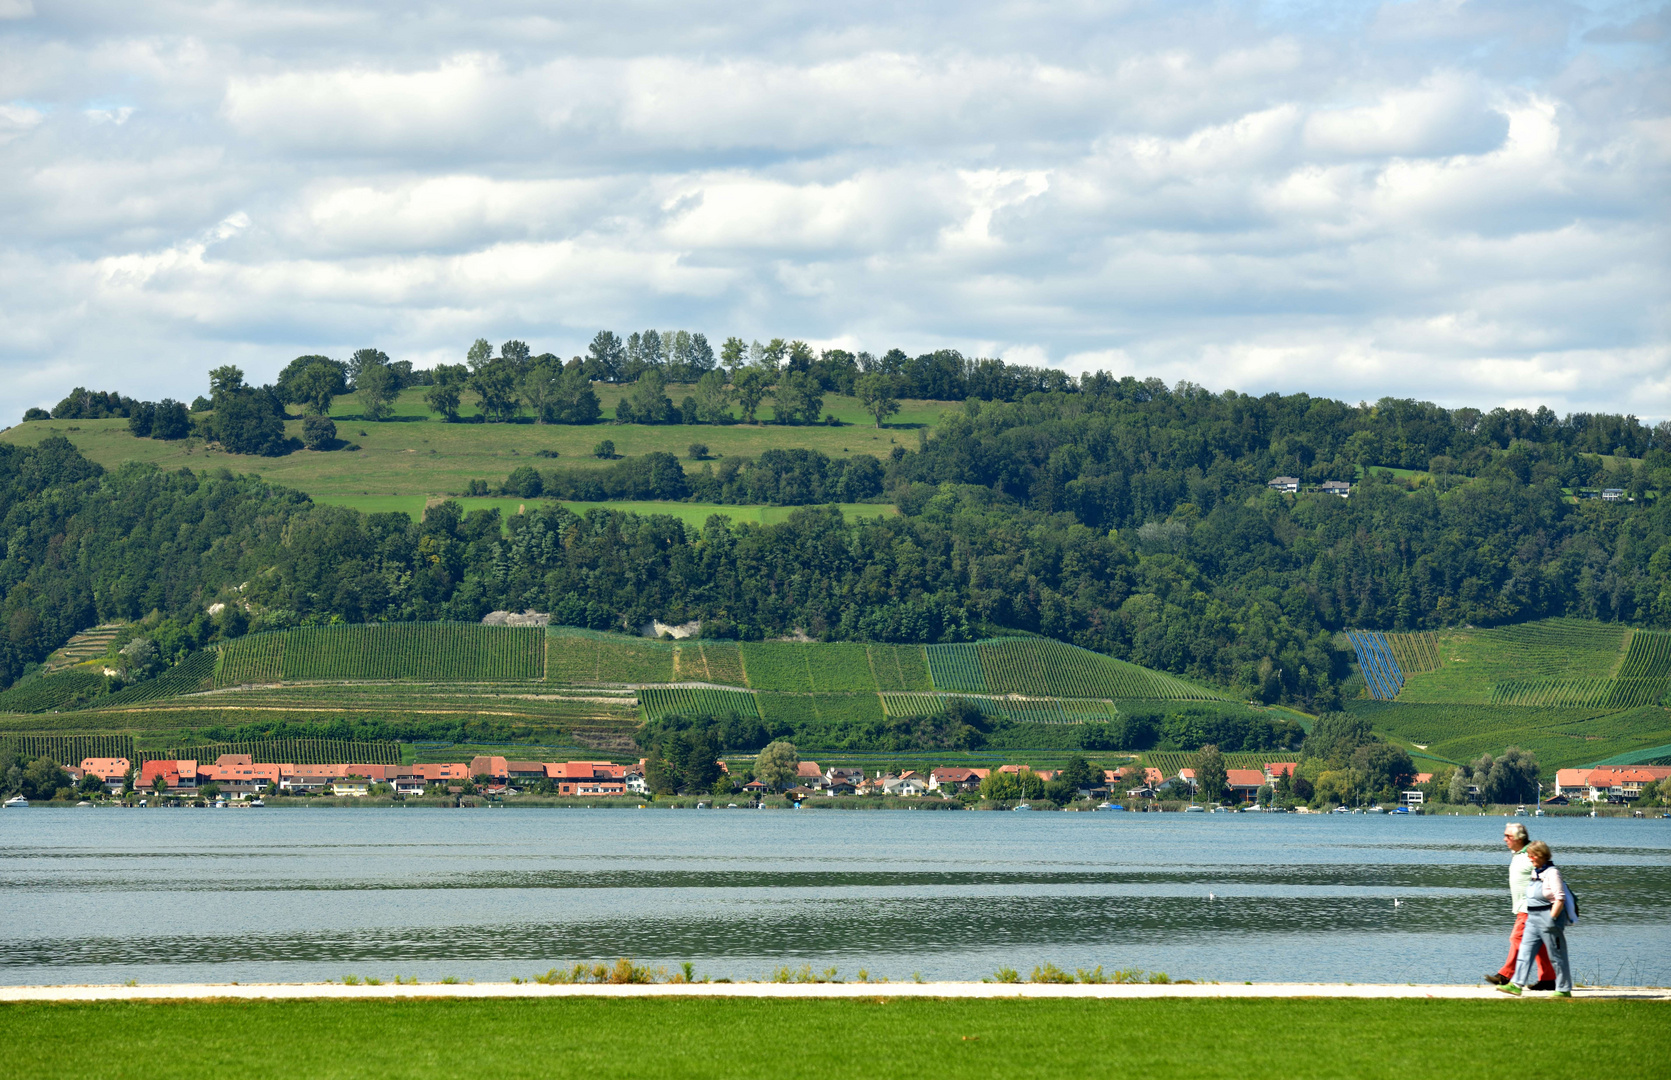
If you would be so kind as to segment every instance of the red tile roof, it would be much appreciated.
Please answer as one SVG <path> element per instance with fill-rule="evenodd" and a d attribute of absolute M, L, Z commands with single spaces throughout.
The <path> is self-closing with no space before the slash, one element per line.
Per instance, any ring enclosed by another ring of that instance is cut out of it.
<path fill-rule="evenodd" d="M 1234 768 L 1225 770 L 1229 786 L 1242 788 L 1249 787 L 1257 788 L 1266 782 L 1264 772 L 1258 769 L 1247 769 Z"/>

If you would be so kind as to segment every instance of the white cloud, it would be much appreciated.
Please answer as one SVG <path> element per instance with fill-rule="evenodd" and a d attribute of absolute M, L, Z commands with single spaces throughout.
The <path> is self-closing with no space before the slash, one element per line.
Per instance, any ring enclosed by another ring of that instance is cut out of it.
<path fill-rule="evenodd" d="M 709 3 L 527 10 L 516 3 L 397 9 L 366 0 L 273 7 L 229 0 L 205 10 L 87 0 L 73 17 L 1 0 L 0 106 L 0 417 L 53 400 L 74 383 L 184 398 L 201 391 L 208 356 L 233 360 L 262 380 L 299 352 L 341 352 L 370 342 L 421 363 L 456 358 L 473 337 L 517 338 L 569 355 L 601 327 L 688 326 L 714 338 L 790 336 L 850 348 L 931 348 L 1249 389 L 1624 410 L 1671 416 L 1670 104 L 1662 49 L 1665 19 L 1624 1 L 1585 12 L 1542 0 L 1347 4 L 1332 9 L 1184 3 L 778 6 L 745 10 Z"/>

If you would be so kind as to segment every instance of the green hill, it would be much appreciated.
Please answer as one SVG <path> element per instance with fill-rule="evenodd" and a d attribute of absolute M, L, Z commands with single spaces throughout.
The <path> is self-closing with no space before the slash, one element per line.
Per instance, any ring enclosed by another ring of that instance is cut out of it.
<path fill-rule="evenodd" d="M 328 728 L 333 738 L 391 737 L 410 742 L 445 735 L 455 742 L 505 739 L 628 751 L 636 724 L 678 715 L 746 718 L 776 732 L 795 732 L 822 744 L 856 747 L 899 739 L 944 713 L 952 700 L 969 703 L 1020 747 L 1074 749 L 1086 741 L 1075 729 L 1093 724 L 1098 745 L 1120 741 L 1128 716 L 1152 722 L 1183 714 L 1210 725 L 1255 712 L 1214 689 L 1049 639 L 1011 638 L 947 645 L 652 640 L 564 627 L 508 627 L 454 622 L 310 627 L 250 635 L 189 658 L 162 676 L 110 694 L 100 694 L 104 681 L 73 671 L 44 676 L 0 695 L 0 708 L 33 715 L 0 717 L 0 730 L 52 738 L 97 731 L 138 737 L 137 752 L 196 743 L 311 737 Z"/>
<path fill-rule="evenodd" d="M 1671 741 L 1671 634 L 1579 619 L 1551 619 L 1492 629 L 1458 628 L 1426 635 L 1383 635 L 1406 680 L 1392 700 L 1359 699 L 1347 705 L 1350 712 L 1370 718 L 1377 730 L 1424 755 L 1456 763 L 1513 745 L 1536 751 L 1545 771 L 1637 755 Z"/>

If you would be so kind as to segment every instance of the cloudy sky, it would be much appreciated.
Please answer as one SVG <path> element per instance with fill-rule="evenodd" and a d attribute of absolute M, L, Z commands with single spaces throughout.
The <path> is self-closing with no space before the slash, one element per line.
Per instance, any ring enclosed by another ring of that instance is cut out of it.
<path fill-rule="evenodd" d="M 1259 391 L 1306 391 L 1357 400 L 1392 394 L 1455 404 L 1537 404 L 1671 417 L 1671 9 L 1665 2 L 1141 2 L 549 3 L 480 1 L 468 4 L 0 0 L 0 420 L 82 384 L 151 398 L 205 393 L 207 368 L 232 361 L 263 382 L 295 355 L 376 345 L 419 366 L 458 361 L 476 336 L 572 355 L 599 329 L 677 328 L 859 348 L 935 349 Z"/>

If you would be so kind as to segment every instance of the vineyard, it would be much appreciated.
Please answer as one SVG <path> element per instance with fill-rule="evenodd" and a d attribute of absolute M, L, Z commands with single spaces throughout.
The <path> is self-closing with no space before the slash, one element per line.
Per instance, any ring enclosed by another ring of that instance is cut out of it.
<path fill-rule="evenodd" d="M 668 687 L 647 687 L 640 691 L 638 696 L 644 719 L 653 722 L 671 714 L 720 717 L 735 715 L 743 717 L 759 717 L 760 713 L 754 694 L 747 691 L 732 691 L 704 688 Z"/>
<path fill-rule="evenodd" d="M 1449 703 L 1549 705 L 1630 704 L 1659 700 L 1645 684 L 1605 685 L 1618 674 L 1631 678 L 1654 677 L 1655 637 L 1671 636 L 1639 633 L 1631 636 L 1635 662 L 1625 652 L 1626 633 L 1620 626 L 1569 619 L 1552 619 L 1521 625 L 1482 630 L 1469 628 L 1446 630 L 1437 635 L 1441 665 L 1426 671 L 1405 670 L 1406 680 L 1396 699 L 1402 703 Z"/>
<path fill-rule="evenodd" d="M 223 687 L 280 681 L 325 680 L 392 680 L 488 682 L 538 681 L 544 678 L 545 642 L 543 629 L 438 622 L 309 627 L 250 636 L 230 642 L 222 651 L 214 682 Z"/>
<path fill-rule="evenodd" d="M 201 691 L 211 686 L 218 658 L 216 652 L 205 651 L 194 653 L 156 677 L 125 688 L 113 694 L 99 698 L 93 704 L 100 708 L 153 701 Z"/>
<path fill-rule="evenodd" d="M 1199 700 L 1226 699 L 1224 694 L 1188 682 L 1179 678 L 1050 639 L 999 639 L 972 646 L 946 646 L 941 648 L 977 650 L 983 681 L 989 693 L 1046 695 L 1069 698 Z M 936 689 L 949 689 L 936 680 Z"/>
<path fill-rule="evenodd" d="M 1542 706 L 1570 705 L 1575 706 L 1604 706 L 1618 710 L 1660 703 L 1671 691 L 1671 680 L 1664 676 L 1648 678 L 1602 678 L 1555 680 L 1519 680 L 1491 685 L 1489 699 L 1492 704 Z"/>
<path fill-rule="evenodd" d="M 1376 632 L 1348 630 L 1346 634 L 1355 652 L 1370 697 L 1382 700 L 1390 700 L 1398 696 L 1405 683 L 1405 676 L 1392 651 L 1385 635 Z"/>
<path fill-rule="evenodd" d="M 871 668 L 877 689 L 881 691 L 926 691 L 932 688 L 926 653 L 922 646 L 903 646 L 873 645 L 867 647 Z"/>
<path fill-rule="evenodd" d="M 1430 632 L 1416 633 L 1390 633 L 1383 635 L 1392 656 L 1405 676 L 1435 671 L 1441 666 L 1442 658 L 1438 636 Z"/>
<path fill-rule="evenodd" d="M 400 744 L 395 742 L 365 742 L 323 739 L 283 739 L 240 742 L 221 742 L 175 747 L 152 751 L 139 751 L 139 759 L 133 759 L 136 766 L 154 760 L 190 760 L 212 763 L 223 754 L 248 754 L 256 763 L 308 764 L 312 765 L 343 764 L 396 765 L 401 763 Z"/>
<path fill-rule="evenodd" d="M 1671 676 L 1671 633 L 1643 631 L 1638 630 L 1632 633 L 1624 661 L 1619 671 L 1620 678 L 1664 679 Z"/>
<path fill-rule="evenodd" d="M 85 758 L 125 758 L 137 765 L 135 742 L 132 736 L 123 734 L 73 735 L 26 733 L 0 733 L 0 755 L 14 753 L 32 759 L 44 756 L 62 765 L 78 766 Z"/>
<path fill-rule="evenodd" d="M 673 681 L 675 646 L 665 642 L 553 626 L 546 637 L 547 653 L 546 677 L 552 684 L 585 685 L 625 685 L 643 683 L 667 683 Z M 678 646 L 687 651 L 693 646 Z"/>
<path fill-rule="evenodd" d="M 14 686 L 0 694 L 0 712 L 25 713 L 40 713 L 82 703 L 100 694 L 106 685 L 106 677 L 100 673 L 83 669 L 58 672 L 38 677 Z"/>
<path fill-rule="evenodd" d="M 880 694 L 884 712 L 891 717 L 929 716 L 941 711 L 953 700 L 974 704 L 984 715 L 1016 722 L 1054 725 L 1109 721 L 1118 715 L 1118 710 L 1110 703 L 1097 700 L 1044 698 L 1040 699 L 1004 698 L 926 693 L 886 693 Z"/>
<path fill-rule="evenodd" d="M 768 643 L 746 643 L 740 648 L 750 688 L 769 691 L 813 693 L 875 692 L 876 684 L 867 646 L 855 644 L 806 644 L 772 642 Z"/>
<path fill-rule="evenodd" d="M 1413 703 L 1360 700 L 1349 703 L 1350 714 L 1368 719 L 1379 734 L 1423 751 L 1428 756 L 1454 762 L 1470 761 L 1483 753 L 1500 754 L 1508 745 L 1534 751 L 1546 774 L 1560 768 L 1584 766 L 1611 755 L 1671 742 L 1671 709 L 1651 706 L 1619 711 L 1605 704 L 1587 707 Z"/>
<path fill-rule="evenodd" d="M 790 725 L 799 728 L 838 725 L 879 723 L 884 717 L 879 697 L 876 693 L 836 694 L 804 694 L 761 692 L 756 695 L 761 717 L 766 720 Z"/>
<path fill-rule="evenodd" d="M 977 645 L 930 645 L 925 648 L 931 681 L 935 690 L 954 693 L 984 693 L 988 691 Z"/>

